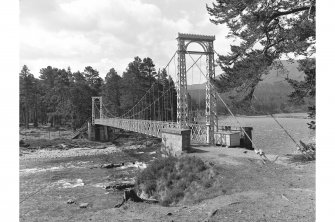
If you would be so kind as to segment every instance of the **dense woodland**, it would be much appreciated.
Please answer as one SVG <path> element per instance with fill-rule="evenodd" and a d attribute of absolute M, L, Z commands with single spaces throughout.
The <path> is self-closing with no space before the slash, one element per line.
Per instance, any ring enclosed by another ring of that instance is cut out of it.
<path fill-rule="evenodd" d="M 160 70 L 156 71 L 155 66 L 151 58 L 143 58 L 135 57 L 121 76 L 116 72 L 114 68 L 111 68 L 104 79 L 99 76 L 99 72 L 90 66 L 85 67 L 84 71 L 72 72 L 70 68 L 66 69 L 60 69 L 49 66 L 40 70 L 40 76 L 36 79 L 26 65 L 23 66 L 20 75 L 20 124 L 28 128 L 31 122 L 35 127 L 41 124 L 50 124 L 52 127 L 57 126 L 70 126 L 75 129 L 81 126 L 87 119 L 91 117 L 92 96 L 103 96 L 103 102 L 106 112 L 105 114 L 111 116 L 118 116 L 133 107 L 145 94 L 150 87 L 152 91 L 152 98 L 148 98 L 146 102 L 151 104 L 154 99 L 159 97 L 165 89 L 170 88 L 171 93 L 165 97 L 167 100 L 161 103 L 148 113 L 147 118 L 154 119 L 162 119 L 159 110 L 165 110 L 166 115 L 170 119 L 176 116 L 176 97 L 176 93 L 173 80 L 167 76 L 165 70 Z"/>
<path fill-rule="evenodd" d="M 75 129 L 81 126 L 87 119 L 91 117 L 92 96 L 102 96 L 103 100 L 105 115 L 112 116 L 119 116 L 123 114 L 135 105 L 151 87 L 151 95 L 146 97 L 144 106 L 151 104 L 167 89 L 171 89 L 163 101 L 157 106 L 152 106 L 145 114 L 145 119 L 162 120 L 176 120 L 176 93 L 173 80 L 167 75 L 164 69 L 156 71 L 155 65 L 151 58 L 143 58 L 135 57 L 121 76 L 116 72 L 114 68 L 111 68 L 104 79 L 100 77 L 99 72 L 90 66 L 85 67 L 84 71 L 72 72 L 70 68 L 66 69 L 60 69 L 49 66 L 40 70 L 40 75 L 37 79 L 30 72 L 28 67 L 24 65 L 20 73 L 20 123 L 27 128 L 31 122 L 35 127 L 41 124 L 49 124 L 52 126 L 68 126 Z M 253 115 L 273 113 L 304 112 L 308 112 L 308 105 L 314 104 L 315 100 L 309 100 L 305 103 L 290 101 L 290 95 L 295 92 L 291 84 L 286 81 L 259 84 L 254 93 L 258 100 L 253 100 L 252 106 L 247 109 L 236 106 L 228 93 L 221 94 L 232 111 L 237 114 Z M 189 86 L 189 107 L 193 110 L 205 110 L 205 84 L 198 84 L 200 85 Z M 228 114 L 228 112 L 222 103 L 218 101 L 218 114 Z M 163 109 L 165 116 L 161 116 Z M 296 84 L 300 81 L 293 81 Z"/>

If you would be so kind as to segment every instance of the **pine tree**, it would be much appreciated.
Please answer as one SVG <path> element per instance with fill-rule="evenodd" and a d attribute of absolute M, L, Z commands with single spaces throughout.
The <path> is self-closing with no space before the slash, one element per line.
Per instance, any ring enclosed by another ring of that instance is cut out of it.
<path fill-rule="evenodd" d="M 20 91 L 20 119 L 23 121 L 26 128 L 29 128 L 30 114 L 32 110 L 32 106 L 34 89 L 34 77 L 30 72 L 29 68 L 25 65 L 24 64 L 19 75 Z"/>
<path fill-rule="evenodd" d="M 104 84 L 102 92 L 104 104 L 105 104 L 107 109 L 111 111 L 113 116 L 118 116 L 121 114 L 120 111 L 120 105 L 121 107 L 120 98 L 121 94 L 120 93 L 120 88 L 121 78 L 117 73 L 114 68 L 111 68 L 107 74 L 105 78 L 105 84 Z"/>
<path fill-rule="evenodd" d="M 262 75 L 267 74 L 270 66 L 274 65 L 274 61 L 289 53 L 302 56 L 306 58 L 313 57 L 315 53 L 315 0 L 306 1 L 302 0 L 292 1 L 279 1 L 257 0 L 248 1 L 232 0 L 217 0 L 211 6 L 207 6 L 208 13 L 211 17 L 210 22 L 218 25 L 222 24 L 227 26 L 230 30 L 227 38 L 234 38 L 238 44 L 231 45 L 231 52 L 227 55 L 220 55 L 218 61 L 224 73 L 220 80 L 215 82 L 216 86 L 221 92 L 232 91 L 236 92 L 235 102 L 239 102 L 249 107 L 255 88 L 261 79 Z"/>

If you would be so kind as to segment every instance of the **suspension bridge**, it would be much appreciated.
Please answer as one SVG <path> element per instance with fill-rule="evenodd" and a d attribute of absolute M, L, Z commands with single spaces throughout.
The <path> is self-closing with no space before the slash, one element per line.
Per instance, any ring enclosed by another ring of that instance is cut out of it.
<path fill-rule="evenodd" d="M 217 113 L 217 93 L 210 80 L 215 79 L 214 49 L 213 44 L 215 36 L 188 34 L 178 33 L 177 41 L 178 43 L 178 48 L 162 71 L 168 76 L 165 78 L 158 77 L 158 81 L 155 81 L 140 99 L 138 99 L 135 105 L 121 115 L 117 116 L 110 110 L 105 105 L 102 97 L 92 97 L 92 121 L 89 127 L 89 134 L 96 138 L 97 132 L 90 132 L 99 126 L 101 131 L 97 134 L 101 139 L 107 137 L 109 127 L 131 131 L 165 139 L 166 134 L 181 135 L 183 142 L 190 143 L 231 145 L 232 141 L 227 141 L 227 136 L 239 133 L 234 144 L 240 144 L 240 137 L 248 133 L 246 143 L 251 139 L 251 128 L 246 132 L 247 128 L 237 127 L 234 133 L 232 128 L 226 124 L 225 128 L 219 127 Z M 192 76 L 194 67 L 198 68 L 199 74 L 206 80 L 205 85 L 205 106 L 203 111 L 198 103 L 196 110 L 187 89 L 187 76 L 192 70 Z M 188 50 L 188 46 L 194 42 L 201 46 L 201 50 L 194 51 Z M 201 65 L 197 65 L 204 55 L 206 58 L 206 70 L 203 71 Z M 186 65 L 186 54 L 192 63 L 188 68 Z M 191 55 L 196 53 L 199 57 L 195 60 Z"/>

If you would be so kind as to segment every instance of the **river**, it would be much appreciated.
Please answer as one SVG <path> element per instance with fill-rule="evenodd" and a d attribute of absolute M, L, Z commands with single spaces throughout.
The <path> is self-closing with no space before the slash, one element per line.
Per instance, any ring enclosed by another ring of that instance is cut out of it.
<path fill-rule="evenodd" d="M 252 138 L 253 136 L 253 141 L 257 148 L 262 149 L 265 153 L 278 154 L 285 154 L 292 153 L 296 151 L 296 145 L 289 137 L 285 132 L 276 122 L 271 116 L 240 116 L 236 118 L 241 124 L 243 126 L 249 126 L 253 127 Z M 309 129 L 307 123 L 311 121 L 311 119 L 307 119 L 307 114 L 299 113 L 301 114 L 276 114 L 275 116 L 277 120 L 299 144 L 299 140 L 301 140 L 304 142 L 312 142 L 315 138 L 315 130 Z M 224 125 L 238 125 L 237 121 L 233 118 L 229 118 L 221 116 L 219 119 L 219 126 Z"/>

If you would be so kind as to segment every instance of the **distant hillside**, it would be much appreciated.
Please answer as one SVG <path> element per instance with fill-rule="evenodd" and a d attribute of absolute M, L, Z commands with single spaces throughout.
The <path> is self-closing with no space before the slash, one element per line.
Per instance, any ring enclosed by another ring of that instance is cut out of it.
<path fill-rule="evenodd" d="M 253 104 L 258 114 L 269 113 L 292 112 L 306 112 L 308 104 L 314 103 L 314 101 L 307 101 L 307 104 L 299 106 L 292 104 L 288 103 L 288 96 L 294 89 L 289 85 L 285 79 L 286 75 L 290 78 L 297 80 L 304 80 L 304 73 L 299 71 L 297 68 L 298 66 L 298 62 L 291 63 L 287 61 L 282 61 L 284 66 L 285 70 L 284 72 L 280 71 L 274 69 L 270 70 L 269 74 L 264 76 L 264 80 L 259 83 L 254 92 L 259 101 L 253 101 Z M 196 84 L 188 86 L 188 91 L 193 101 L 193 106 L 199 107 L 199 100 L 202 108 L 206 107 L 205 106 L 205 83 L 202 84 Z M 222 97 L 229 103 L 229 99 L 222 93 Z M 219 103 L 218 107 L 220 113 L 220 109 L 224 109 Z"/>
<path fill-rule="evenodd" d="M 298 70 L 298 67 L 299 65 L 297 61 L 292 62 L 294 63 L 285 60 L 281 60 L 282 65 L 283 63 L 284 69 L 285 70 L 278 70 L 274 68 L 269 71 L 269 74 L 265 75 L 263 75 L 263 81 L 259 83 L 261 84 L 266 83 L 272 83 L 284 80 L 287 76 L 288 77 L 292 79 L 302 81 L 304 78 L 304 73 Z"/>

